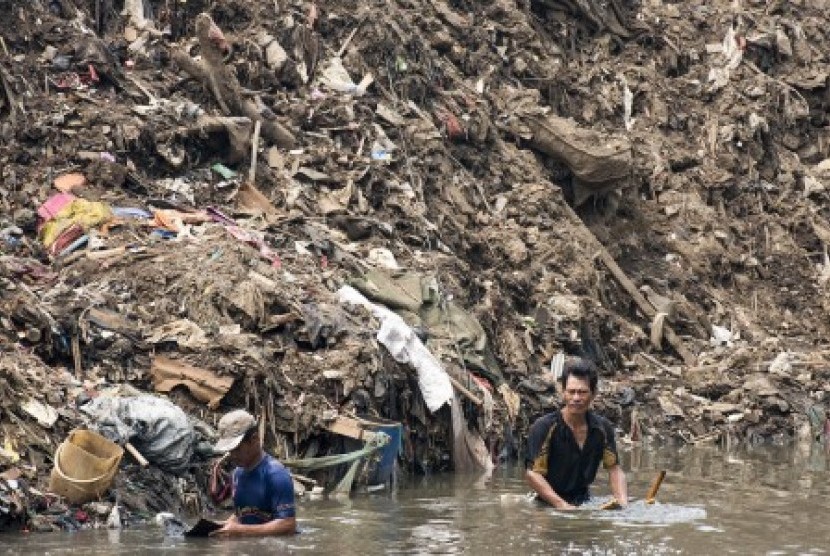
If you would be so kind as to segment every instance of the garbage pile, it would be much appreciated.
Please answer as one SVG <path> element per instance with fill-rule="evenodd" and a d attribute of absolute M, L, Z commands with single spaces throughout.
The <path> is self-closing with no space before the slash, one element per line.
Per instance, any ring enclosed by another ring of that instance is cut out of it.
<path fill-rule="evenodd" d="M 397 0 L 385 3 L 218 0 L 177 3 L 129 0 L 120 5 L 82 0 L 40 0 L 15 6 L 0 25 L 0 376 L 0 528 L 16 526 L 57 503 L 46 487 L 55 451 L 71 430 L 86 426 L 128 450 L 121 464 L 136 466 L 130 482 L 161 485 L 143 498 L 114 478 L 119 498 L 86 514 L 108 516 L 120 505 L 138 512 L 207 504 L 211 427 L 228 407 L 246 407 L 260 416 L 268 449 L 287 461 L 339 455 L 345 447 L 332 431 L 337 418 L 376 418 L 400 423 L 403 471 L 476 470 L 515 456 L 530 421 L 557 403 L 555 373 L 566 355 L 595 359 L 604 374 L 597 408 L 616 422 L 628 442 L 657 439 L 687 442 L 814 438 L 825 428 L 828 387 L 827 305 L 830 163 L 828 113 L 827 2 L 693 1 L 606 2 Z M 159 421 L 135 419 L 135 404 L 167 404 Z M 343 471 L 335 467 L 308 480 L 343 485 Z M 55 510 L 42 528 L 65 525 L 72 514 Z M 155 450 L 160 439 L 176 442 L 177 450 Z"/>

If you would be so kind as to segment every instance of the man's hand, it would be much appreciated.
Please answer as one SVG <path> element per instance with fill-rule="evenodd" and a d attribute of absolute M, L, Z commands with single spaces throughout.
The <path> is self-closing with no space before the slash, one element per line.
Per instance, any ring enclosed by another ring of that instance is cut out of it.
<path fill-rule="evenodd" d="M 233 516 L 226 521 L 221 529 L 211 533 L 211 537 L 225 538 L 243 536 L 266 536 L 288 534 L 292 534 L 296 532 L 296 519 L 292 517 L 276 519 L 260 524 L 246 524 L 240 523 L 237 517 Z"/>
<path fill-rule="evenodd" d="M 609 481 L 613 497 L 621 506 L 625 507 L 628 503 L 628 495 L 626 477 L 620 465 L 614 465 L 609 471 Z"/>
<path fill-rule="evenodd" d="M 563 500 L 562 500 L 560 504 L 555 505 L 555 508 L 561 510 L 575 510 L 576 506 L 573 505 Z"/>
<path fill-rule="evenodd" d="M 620 510 L 625 506 L 621 502 L 614 498 L 613 498 L 602 505 L 601 508 L 603 510 Z"/>
<path fill-rule="evenodd" d="M 226 538 L 231 537 L 240 533 L 241 527 L 236 516 L 234 515 L 227 519 L 221 528 L 209 534 L 209 536 L 214 537 Z"/>

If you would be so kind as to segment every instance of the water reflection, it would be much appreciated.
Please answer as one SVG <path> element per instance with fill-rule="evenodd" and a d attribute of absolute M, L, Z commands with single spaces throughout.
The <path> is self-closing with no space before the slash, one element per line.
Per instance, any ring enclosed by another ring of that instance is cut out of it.
<path fill-rule="evenodd" d="M 499 468 L 490 476 L 437 476 L 413 479 L 396 493 L 301 502 L 299 523 L 303 533 L 289 538 L 223 541 L 188 541 L 164 539 L 160 530 L 90 531 L 72 534 L 5 536 L 0 544 L 0 553 L 65 554 L 148 554 L 169 553 L 226 555 L 318 553 L 405 554 L 594 554 L 827 554 L 830 541 L 825 509 L 830 506 L 830 457 L 824 444 L 785 447 L 763 446 L 727 451 L 711 445 L 653 449 L 629 446 L 621 451 L 621 461 L 628 474 L 633 503 L 623 512 L 605 512 L 593 507 L 563 513 L 528 501 L 521 468 Z M 647 505 L 641 500 L 657 470 L 669 470 L 655 505 Z M 610 493 L 601 476 L 594 493 L 599 497 Z"/>

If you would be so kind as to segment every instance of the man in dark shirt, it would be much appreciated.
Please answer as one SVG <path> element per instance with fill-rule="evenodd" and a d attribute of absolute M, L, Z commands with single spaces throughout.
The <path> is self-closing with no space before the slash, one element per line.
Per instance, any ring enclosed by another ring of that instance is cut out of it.
<path fill-rule="evenodd" d="M 590 410 L 596 391 L 598 379 L 597 371 L 593 364 L 586 360 L 580 359 L 566 363 L 560 380 L 562 386 L 564 403 L 561 409 L 540 417 L 531 427 L 528 437 L 528 447 L 526 459 L 526 480 L 536 493 L 538 498 L 559 509 L 572 509 L 588 500 L 590 496 L 589 487 L 594 480 L 600 463 L 608 470 L 611 489 L 617 504 L 624 506 L 628 501 L 625 475 L 619 464 L 612 425 L 608 420 Z"/>
<path fill-rule="evenodd" d="M 214 532 L 211 536 L 263 536 L 296 533 L 295 507 L 293 481 L 287 469 L 273 457 L 265 453 L 259 438 L 257 420 L 245 410 L 235 410 L 223 416 L 219 423 L 219 440 L 215 446 L 216 452 L 228 452 L 231 462 L 237 465 L 232 478 L 235 514 L 225 522 L 222 528 Z"/>

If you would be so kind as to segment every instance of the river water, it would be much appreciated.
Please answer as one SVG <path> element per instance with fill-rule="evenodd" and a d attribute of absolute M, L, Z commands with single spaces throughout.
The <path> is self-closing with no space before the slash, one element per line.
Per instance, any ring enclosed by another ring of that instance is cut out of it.
<path fill-rule="evenodd" d="M 302 500 L 299 505 L 301 534 L 286 538 L 225 541 L 166 539 L 159 528 L 34 535 L 8 535 L 0 537 L 0 553 L 60 555 L 115 554 L 157 555 L 161 553 L 244 555 L 322 553 L 329 554 L 681 554 L 830 554 L 830 455 L 823 445 L 785 448 L 764 446 L 730 453 L 714 446 L 621 450 L 621 461 L 628 475 L 630 493 L 635 499 L 627 509 L 615 512 L 587 508 L 562 513 L 527 501 L 521 468 L 498 468 L 490 478 L 446 475 L 418 478 L 400 486 L 395 493 L 361 495 L 346 499 Z M 669 471 L 654 506 L 638 501 L 659 469 Z M 608 495 L 606 475 L 601 469 L 594 492 L 598 499 Z"/>

